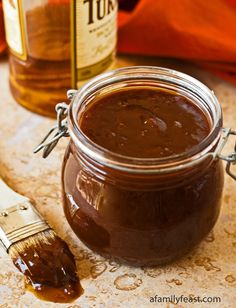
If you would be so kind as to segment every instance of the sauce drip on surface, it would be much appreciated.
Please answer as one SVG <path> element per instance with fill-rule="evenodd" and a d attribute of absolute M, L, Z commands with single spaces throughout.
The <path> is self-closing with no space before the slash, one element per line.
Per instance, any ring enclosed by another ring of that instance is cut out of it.
<path fill-rule="evenodd" d="M 83 291 L 76 273 L 76 267 L 74 257 L 70 251 L 66 243 L 57 236 L 52 237 L 48 236 L 47 239 L 42 241 L 33 239 L 33 237 L 29 238 L 29 244 L 23 249 L 17 250 L 17 253 L 13 259 L 15 265 L 25 276 L 25 281 L 27 289 L 35 294 L 38 298 L 49 301 L 63 303 L 72 302 L 83 293 Z"/>
<path fill-rule="evenodd" d="M 134 89 L 124 90 L 110 94 L 96 101 L 83 113 L 79 123 L 82 130 L 93 142 L 113 152 L 131 157 L 148 158 L 157 158 L 166 157 L 185 152 L 201 142 L 209 133 L 210 130 L 208 121 L 204 113 L 193 102 L 177 93 L 167 92 L 152 88 L 145 89 Z"/>

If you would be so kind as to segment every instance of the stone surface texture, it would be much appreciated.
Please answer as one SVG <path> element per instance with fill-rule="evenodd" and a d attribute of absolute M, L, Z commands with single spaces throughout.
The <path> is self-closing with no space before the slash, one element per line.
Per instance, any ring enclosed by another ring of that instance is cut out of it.
<path fill-rule="evenodd" d="M 160 267 L 134 268 L 122 265 L 97 255 L 84 246 L 73 233 L 65 219 L 60 198 L 60 170 L 64 152 L 68 139 L 61 140 L 51 155 L 45 160 L 39 155 L 33 155 L 32 150 L 53 125 L 55 121 L 32 113 L 19 106 L 14 100 L 10 92 L 8 84 L 8 65 L 6 57 L 0 61 L 0 176 L 16 191 L 35 200 L 37 208 L 54 229 L 69 245 L 76 258 L 78 273 L 81 279 L 81 284 L 86 292 L 72 304 L 57 304 L 41 301 L 25 290 L 23 277 L 15 268 L 9 256 L 1 248 L 0 253 L 0 308 L 17 307 L 38 307 L 42 308 L 65 307 L 71 308 L 88 307 L 201 307 L 229 308 L 236 307 L 236 183 L 226 174 L 222 208 L 220 216 L 214 229 L 209 235 L 192 253 L 172 264 Z M 236 86 L 228 83 L 199 68 L 186 63 L 153 58 L 119 57 L 117 66 L 149 64 L 167 66 L 189 73 L 207 84 L 216 94 L 222 106 L 224 117 L 224 126 L 236 128 Z M 221 296 L 221 303 L 181 303 L 177 304 L 167 303 L 150 303 L 150 298 L 156 295 L 161 296 L 181 295 L 210 296 Z M 233 139 L 226 145 L 226 153 L 233 149 Z"/>

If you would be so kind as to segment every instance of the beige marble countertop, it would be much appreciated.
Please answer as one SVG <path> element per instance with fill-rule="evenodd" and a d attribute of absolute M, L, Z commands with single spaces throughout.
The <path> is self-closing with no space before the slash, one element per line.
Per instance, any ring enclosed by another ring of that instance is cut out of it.
<path fill-rule="evenodd" d="M 2 249 L 0 253 L 0 308 L 15 307 L 66 307 L 70 308 L 89 307 L 200 307 L 232 308 L 236 306 L 236 183 L 229 176 L 225 176 L 225 184 L 224 195 L 221 213 L 213 232 L 203 241 L 197 249 L 187 256 L 168 266 L 147 268 L 131 268 L 105 259 L 87 249 L 76 237 L 68 226 L 63 214 L 60 197 L 60 169 L 64 151 L 68 140 L 62 140 L 48 159 L 44 160 L 38 155 L 33 155 L 32 150 L 38 143 L 55 121 L 45 118 L 27 111 L 16 103 L 10 93 L 8 82 L 8 64 L 6 58 L 0 60 L 0 175 L 17 191 L 35 200 L 38 209 L 54 228 L 59 235 L 68 243 L 76 258 L 78 273 L 81 278 L 81 284 L 86 292 L 72 304 L 57 304 L 41 301 L 25 290 L 23 276 L 16 270 L 9 257 Z M 223 109 L 225 126 L 236 127 L 236 86 L 228 83 L 200 69 L 185 63 L 149 58 L 123 57 L 118 60 L 118 66 L 141 64 L 153 64 L 173 67 L 191 74 L 206 83 L 215 93 L 219 99 Z M 150 303 L 150 297 L 159 296 L 188 296 L 192 294 L 198 296 L 221 296 L 221 303 L 208 303 L 190 304 Z M 233 141 L 227 145 L 227 149 L 232 149 Z"/>

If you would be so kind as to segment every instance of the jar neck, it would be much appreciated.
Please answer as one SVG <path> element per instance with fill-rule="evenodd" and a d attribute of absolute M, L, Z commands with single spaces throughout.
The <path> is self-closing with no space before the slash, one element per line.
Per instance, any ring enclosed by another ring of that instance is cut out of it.
<path fill-rule="evenodd" d="M 130 67 L 113 71 L 99 76 L 93 79 L 83 87 L 82 87 L 74 98 L 71 104 L 68 118 L 70 135 L 77 150 L 81 157 L 85 158 L 101 168 L 108 168 L 117 172 L 139 175 L 157 175 L 183 171 L 192 166 L 193 162 L 200 163 L 206 155 L 216 147 L 221 135 L 222 119 L 220 106 L 213 92 L 199 81 L 185 74 L 175 71 L 167 69 L 155 67 Z M 210 126 L 210 132 L 206 138 L 199 144 L 184 153 L 163 158 L 137 158 L 124 156 L 110 151 L 99 146 L 90 140 L 82 131 L 79 126 L 79 119 L 82 113 L 95 99 L 121 89 L 126 89 L 145 85 L 173 91 L 190 99 L 203 111 L 209 120 Z"/>

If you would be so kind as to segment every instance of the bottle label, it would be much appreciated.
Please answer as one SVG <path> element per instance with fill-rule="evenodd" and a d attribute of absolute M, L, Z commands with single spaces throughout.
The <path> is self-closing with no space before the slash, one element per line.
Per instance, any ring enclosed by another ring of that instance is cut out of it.
<path fill-rule="evenodd" d="M 110 67 L 114 59 L 117 39 L 117 20 L 118 0 L 77 0 L 72 2 L 72 23 L 71 21 L 72 29 L 72 74 L 73 86 L 79 87 L 80 81 L 84 81 L 104 71 Z"/>
<path fill-rule="evenodd" d="M 3 0 L 4 20 L 5 26 L 6 38 L 8 45 L 12 52 L 14 54 L 24 60 L 26 59 L 25 35 L 24 28 L 22 9 L 21 2 L 20 0 Z"/>

